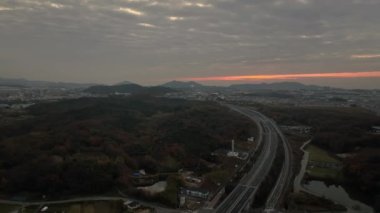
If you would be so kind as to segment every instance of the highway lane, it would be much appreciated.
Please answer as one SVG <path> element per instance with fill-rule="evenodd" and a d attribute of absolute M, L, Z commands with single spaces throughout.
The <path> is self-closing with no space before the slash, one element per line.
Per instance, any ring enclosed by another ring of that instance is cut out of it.
<path fill-rule="evenodd" d="M 268 162 L 272 162 L 271 158 L 270 157 L 272 148 L 269 148 L 270 151 L 266 152 L 264 156 L 259 160 L 255 167 L 252 168 L 253 173 L 247 175 L 248 179 L 246 185 L 244 185 L 244 189 L 240 192 L 240 196 L 232 204 L 229 208 L 232 212 L 239 212 L 245 208 L 245 207 L 249 202 L 258 188 L 258 187 L 262 181 L 265 177 L 270 166 L 267 166 Z M 267 147 L 270 147 L 271 143 L 265 143 L 270 145 Z M 269 141 L 271 141 L 270 137 L 269 136 Z"/>
<path fill-rule="evenodd" d="M 262 144 L 263 148 L 256 162 L 247 174 L 241 179 L 239 183 L 231 193 L 225 198 L 221 204 L 217 207 L 216 212 L 220 213 L 235 212 L 239 212 L 243 211 L 246 207 L 250 205 L 250 202 L 256 193 L 258 188 L 268 173 L 273 163 L 278 143 L 278 138 L 273 128 L 269 124 L 267 118 L 256 112 L 253 112 L 244 108 L 231 105 L 226 105 L 236 111 L 251 118 L 255 122 L 256 122 L 261 129 L 259 139 L 260 139 L 259 143 Z"/>
<path fill-rule="evenodd" d="M 274 121 L 268 118 L 266 120 L 268 125 L 276 132 L 278 136 L 279 136 L 284 148 L 284 162 L 279 176 L 276 182 L 276 184 L 273 188 L 267 200 L 265 207 L 265 212 L 274 212 L 276 208 L 278 208 L 280 204 L 282 198 L 291 181 L 292 173 L 292 158 L 291 149 L 289 144 L 286 138 L 281 131 Z M 253 113 L 260 114 L 262 117 L 266 117 L 265 116 L 258 112 L 251 109 L 248 110 L 252 112 Z"/>
<path fill-rule="evenodd" d="M 280 137 L 283 144 L 284 152 L 284 162 L 279 176 L 275 186 L 272 190 L 267 200 L 265 208 L 265 212 L 271 212 L 275 211 L 276 208 L 278 208 L 282 199 L 281 199 L 285 193 L 291 181 L 292 173 L 292 158 L 291 149 L 289 144 L 286 138 L 276 124 L 272 121 L 271 120 L 271 124 L 275 129 L 277 133 Z"/>
<path fill-rule="evenodd" d="M 243 207 L 244 209 L 245 202 L 246 204 L 247 199 L 240 199 L 233 209 L 232 208 L 231 212 L 240 212 Z M 257 189 L 252 187 L 247 190 L 246 190 L 244 194 L 242 194 L 243 196 L 243 198 L 249 198 L 255 191 Z"/>

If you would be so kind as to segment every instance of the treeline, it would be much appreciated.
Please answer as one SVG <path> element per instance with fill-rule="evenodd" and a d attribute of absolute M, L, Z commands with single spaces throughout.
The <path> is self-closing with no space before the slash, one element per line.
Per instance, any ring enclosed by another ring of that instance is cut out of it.
<path fill-rule="evenodd" d="M 373 112 L 358 108 L 343 108 L 321 107 L 288 107 L 266 106 L 260 106 L 260 111 L 270 116 L 279 123 L 283 125 L 306 125 L 314 128 L 313 143 L 323 148 L 331 151 L 337 153 L 351 152 L 358 148 L 369 147 L 373 147 L 380 148 L 380 138 L 378 135 L 370 134 L 369 131 L 373 125 L 380 125 L 380 117 L 375 115 Z"/>

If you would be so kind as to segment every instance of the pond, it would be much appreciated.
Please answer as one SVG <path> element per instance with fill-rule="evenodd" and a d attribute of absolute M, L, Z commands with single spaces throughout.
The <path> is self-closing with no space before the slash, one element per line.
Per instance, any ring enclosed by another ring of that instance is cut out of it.
<path fill-rule="evenodd" d="M 334 185 L 327 186 L 324 182 L 320 181 L 309 181 L 309 182 L 303 185 L 303 186 L 306 190 L 311 192 L 315 195 L 322 197 L 324 197 L 338 204 L 340 204 L 344 206 L 348 209 L 346 213 L 373 213 L 374 211 L 372 208 L 363 203 L 362 202 L 351 199 L 349 195 L 345 190 L 343 187 Z"/>
<path fill-rule="evenodd" d="M 349 194 L 347 193 L 343 187 L 334 185 L 327 186 L 324 182 L 320 181 L 310 181 L 305 184 L 302 184 L 302 180 L 307 167 L 307 163 L 309 158 L 309 153 L 303 148 L 311 141 L 307 141 L 301 148 L 304 153 L 303 160 L 302 158 L 300 173 L 296 177 L 294 183 L 294 191 L 296 192 L 300 191 L 304 191 L 311 194 L 316 196 L 323 197 L 332 201 L 337 204 L 344 205 L 347 209 L 347 213 L 374 213 L 373 208 L 359 201 L 354 200 L 350 198 Z"/>

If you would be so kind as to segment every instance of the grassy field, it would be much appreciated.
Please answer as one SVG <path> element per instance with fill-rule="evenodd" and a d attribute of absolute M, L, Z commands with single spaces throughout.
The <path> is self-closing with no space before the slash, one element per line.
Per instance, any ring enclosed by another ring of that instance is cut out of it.
<path fill-rule="evenodd" d="M 343 178 L 343 174 L 341 171 L 332 169 L 322 168 L 315 167 L 313 168 L 309 168 L 307 171 L 310 176 L 313 177 L 325 179 L 329 179 L 340 180 Z"/>
<path fill-rule="evenodd" d="M 337 159 L 331 156 L 328 152 L 313 145 L 308 145 L 306 149 L 306 151 L 308 151 L 310 153 L 309 160 L 313 161 L 326 162 L 338 163 L 341 162 Z"/>
<path fill-rule="evenodd" d="M 308 175 L 312 177 L 326 179 L 341 180 L 343 179 L 343 175 L 342 171 L 336 169 L 328 168 L 312 167 L 308 167 L 307 170 Z M 327 162 L 330 163 L 339 163 L 341 162 L 337 159 L 331 156 L 328 152 L 313 145 L 308 145 L 306 149 L 309 153 L 309 161 Z"/>

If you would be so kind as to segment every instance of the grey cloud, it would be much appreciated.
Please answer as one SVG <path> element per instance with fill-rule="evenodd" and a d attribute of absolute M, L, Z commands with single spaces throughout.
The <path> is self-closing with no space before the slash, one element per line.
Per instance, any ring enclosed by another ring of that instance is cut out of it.
<path fill-rule="evenodd" d="M 296 72 L 318 72 L 353 70 L 369 70 L 380 69 L 380 62 L 372 59 L 352 60 L 350 55 L 380 54 L 380 12 L 380 1 L 376 0 L 197 0 L 63 0 L 5 0 L 0 2 L 0 61 L 6 61 L 0 69 L 1 76 L 38 78 L 50 80 L 88 81 L 112 83 L 124 79 L 145 83 L 154 83 L 149 79 L 169 79 L 193 76 L 253 74 L 257 71 L 269 73 Z M 167 17 L 182 17 L 171 20 Z"/>

